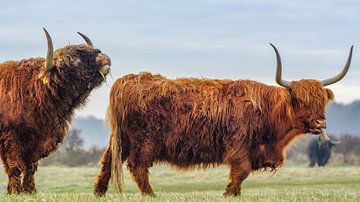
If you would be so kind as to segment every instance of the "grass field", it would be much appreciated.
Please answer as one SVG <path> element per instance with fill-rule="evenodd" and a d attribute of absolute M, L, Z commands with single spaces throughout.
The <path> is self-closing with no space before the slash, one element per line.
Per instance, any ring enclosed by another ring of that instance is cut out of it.
<path fill-rule="evenodd" d="M 47 167 L 40 167 L 36 175 L 36 181 L 38 193 L 30 196 L 6 196 L 5 191 L 7 178 L 2 171 L 0 176 L 1 182 L 0 186 L 1 190 L 0 201 L 114 201 L 240 201 L 283 201 L 360 201 L 360 167 L 352 166 L 336 166 L 321 168 L 309 168 L 305 166 L 286 166 L 278 170 L 275 174 L 267 172 L 253 174 L 244 182 L 241 197 L 234 197 L 224 198 L 222 194 L 228 181 L 228 168 L 224 167 L 210 168 L 205 170 L 183 171 L 178 171 L 166 166 L 158 166 L 151 169 L 151 183 L 157 195 L 156 197 L 142 197 L 137 190 L 136 186 L 130 178 L 129 173 L 125 172 L 126 191 L 122 196 L 113 192 L 112 187 L 105 198 L 97 198 L 92 195 L 92 187 L 98 168 L 79 167 L 75 168 Z"/>

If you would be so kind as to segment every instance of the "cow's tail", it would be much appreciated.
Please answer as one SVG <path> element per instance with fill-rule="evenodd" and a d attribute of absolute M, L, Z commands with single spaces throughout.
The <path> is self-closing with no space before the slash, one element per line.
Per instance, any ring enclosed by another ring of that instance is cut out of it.
<path fill-rule="evenodd" d="M 119 117 L 112 113 L 111 107 L 109 107 L 107 116 L 111 127 L 111 151 L 112 155 L 111 172 L 111 181 L 114 186 L 115 190 L 121 193 L 123 191 L 124 187 L 123 171 L 122 166 L 122 161 L 121 154 L 122 150 L 121 145 L 121 131 L 119 125 L 120 123 L 118 119 Z"/>

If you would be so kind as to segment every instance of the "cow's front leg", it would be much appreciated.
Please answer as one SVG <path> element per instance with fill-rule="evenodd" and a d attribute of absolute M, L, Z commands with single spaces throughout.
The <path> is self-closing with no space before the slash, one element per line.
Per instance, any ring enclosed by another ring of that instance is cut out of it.
<path fill-rule="evenodd" d="M 24 176 L 23 174 L 22 184 L 23 192 L 27 194 L 31 194 L 35 192 L 36 192 L 34 177 L 34 175 L 38 167 L 38 163 L 36 162 L 37 163 L 33 163 L 26 165 L 25 171 L 23 172 Z"/>
<path fill-rule="evenodd" d="M 226 189 L 226 192 L 222 195 L 227 196 L 236 196 L 240 195 L 242 182 L 246 179 L 249 174 L 251 170 L 251 165 L 249 161 L 245 161 L 241 162 L 239 159 L 239 161 L 235 161 L 231 162 L 230 167 L 231 165 L 230 172 L 230 178 L 231 182 L 228 185 Z"/>
<path fill-rule="evenodd" d="M 5 142 L 0 149 L 1 151 L 1 158 L 4 165 L 5 170 L 8 177 L 7 193 L 10 194 L 20 194 L 22 190 L 21 181 L 21 175 L 25 167 L 25 165 L 21 158 L 21 150 L 18 145 L 20 145 L 14 137 L 15 137 L 16 137 L 16 133 L 12 133 L 8 136 L 13 137 L 13 138 L 6 140 Z"/>
<path fill-rule="evenodd" d="M 21 180 L 21 176 L 23 168 L 23 166 L 21 166 L 21 162 L 7 156 L 3 154 L 1 155 L 5 170 L 8 177 L 7 193 L 10 194 L 20 194 L 22 191 Z"/>
<path fill-rule="evenodd" d="M 6 171 L 8 175 L 8 180 L 7 193 L 10 194 L 20 194 L 22 190 L 21 184 L 21 180 L 20 175 L 21 177 L 21 172 L 22 172 L 20 167 L 18 166 L 12 166 L 7 169 L 6 167 Z"/>

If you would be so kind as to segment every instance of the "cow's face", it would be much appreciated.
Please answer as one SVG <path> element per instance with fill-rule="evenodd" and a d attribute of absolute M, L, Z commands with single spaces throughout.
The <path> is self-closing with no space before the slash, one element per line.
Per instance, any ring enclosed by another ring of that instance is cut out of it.
<path fill-rule="evenodd" d="M 48 46 L 48 53 L 44 65 L 44 69 L 40 76 L 42 78 L 43 82 L 53 86 L 57 86 L 57 88 L 65 88 L 68 93 L 76 96 L 88 94 L 93 88 L 98 86 L 105 80 L 105 76 L 110 72 L 111 61 L 109 57 L 98 49 L 95 49 L 90 39 L 86 36 L 80 33 L 81 37 L 86 41 L 86 44 L 80 45 L 70 45 L 53 52 L 53 47 L 51 38 L 48 32 L 44 29 L 47 38 Z"/>
<path fill-rule="evenodd" d="M 329 101 L 333 100 L 334 98 L 333 92 L 329 89 L 323 87 L 323 86 L 319 81 L 315 80 L 302 80 L 291 82 L 291 88 L 289 88 L 291 99 L 291 103 L 293 107 L 294 117 L 298 124 L 297 125 L 307 133 L 320 134 L 322 130 L 326 128 L 326 124 L 325 109 Z"/>
<path fill-rule="evenodd" d="M 325 132 L 324 128 L 326 128 L 325 115 L 325 108 L 329 101 L 329 100 L 333 100 L 334 96 L 331 90 L 325 88 L 323 87 L 337 82 L 343 78 L 347 73 L 351 63 L 352 56 L 353 46 L 351 47 L 347 61 L 341 72 L 331 78 L 320 81 L 307 79 L 303 80 L 290 82 L 282 79 L 282 64 L 280 55 L 276 47 L 272 44 L 270 44 L 273 48 L 276 54 L 277 64 L 275 79 L 278 84 L 288 89 L 291 98 L 290 100 L 294 113 L 292 117 L 296 123 L 295 126 L 304 131 L 316 134 L 321 134 L 323 139 L 329 139 Z"/>
<path fill-rule="evenodd" d="M 99 85 L 103 81 L 105 80 L 105 76 L 109 73 L 110 69 L 111 61 L 109 57 L 98 49 L 96 49 L 88 45 L 70 45 L 58 50 L 54 52 L 54 67 L 52 71 L 56 74 L 55 79 L 58 77 L 63 81 L 77 82 L 76 83 L 77 86 L 81 86 L 81 88 L 86 88 L 91 89 Z"/>

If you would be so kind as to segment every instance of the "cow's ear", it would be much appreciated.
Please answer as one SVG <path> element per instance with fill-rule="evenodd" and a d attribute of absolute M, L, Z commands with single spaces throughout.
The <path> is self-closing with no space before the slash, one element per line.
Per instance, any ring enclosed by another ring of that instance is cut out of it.
<path fill-rule="evenodd" d="M 38 75 L 38 79 L 45 85 L 49 85 L 50 83 L 51 78 L 51 74 L 49 72 L 43 71 Z"/>
<path fill-rule="evenodd" d="M 334 100 L 334 92 L 333 94 L 332 90 L 325 88 L 327 95 L 329 100 L 332 101 Z"/>

